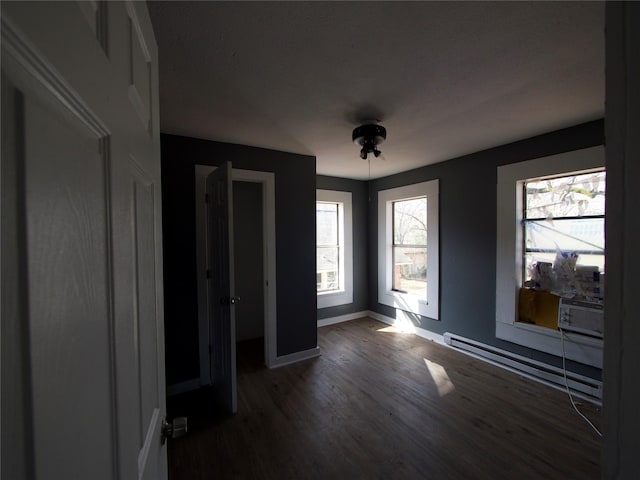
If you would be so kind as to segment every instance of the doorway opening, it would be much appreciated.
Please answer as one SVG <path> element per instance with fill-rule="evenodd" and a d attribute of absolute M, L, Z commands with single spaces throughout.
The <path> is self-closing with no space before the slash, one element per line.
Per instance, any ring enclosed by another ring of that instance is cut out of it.
<path fill-rule="evenodd" d="M 237 301 L 235 305 L 236 345 L 236 357 L 239 371 L 253 371 L 265 368 L 264 353 L 264 325 L 263 252 L 263 226 L 262 184 L 257 182 L 233 181 L 233 215 L 234 237 L 233 243 L 235 279 L 235 293 Z"/>
<path fill-rule="evenodd" d="M 236 306 L 236 315 L 242 315 L 242 305 L 262 302 L 262 308 L 257 308 L 252 314 L 250 307 L 246 313 L 250 318 L 257 311 L 262 320 L 262 327 L 260 335 L 254 319 L 247 324 L 236 323 L 236 329 L 246 329 L 246 340 L 255 343 L 262 337 L 262 350 L 258 349 L 262 364 L 269 368 L 276 365 L 277 357 L 276 305 L 275 228 L 275 178 L 272 172 L 243 170 L 233 168 L 232 173 L 234 191 L 238 187 L 242 198 L 236 199 L 234 194 L 234 210 L 251 198 L 255 199 L 256 194 L 260 194 L 259 215 L 255 210 L 256 204 L 248 215 L 252 215 L 253 220 L 249 222 L 239 218 L 237 228 L 243 229 L 247 223 L 253 223 L 261 234 L 261 244 L 255 243 L 249 248 L 261 250 L 261 255 L 252 257 L 253 266 L 249 261 L 241 269 L 246 269 L 255 282 L 250 288 L 253 293 L 245 300 L 241 291 L 236 290 L 240 300 Z M 207 177 L 217 167 L 205 165 L 195 165 L 196 198 L 196 236 L 199 333 L 200 386 L 211 385 L 210 342 L 211 325 L 208 310 L 207 285 L 207 216 L 205 198 Z M 259 280 L 262 292 L 260 297 L 255 291 Z M 261 268 L 257 268 L 255 262 L 261 263 Z M 234 237 L 234 248 L 237 242 Z"/>

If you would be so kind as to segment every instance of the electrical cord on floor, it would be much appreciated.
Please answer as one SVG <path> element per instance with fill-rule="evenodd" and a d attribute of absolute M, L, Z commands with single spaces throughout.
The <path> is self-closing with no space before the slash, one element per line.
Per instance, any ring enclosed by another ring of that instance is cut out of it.
<path fill-rule="evenodd" d="M 572 405 L 574 409 L 589 425 L 596 433 L 598 436 L 602 437 L 602 433 L 598 429 L 583 413 L 579 411 L 573 399 L 573 397 L 569 388 L 568 383 L 566 365 L 566 358 L 564 346 L 564 341 L 565 333 L 563 329 L 559 328 L 561 335 L 562 362 L 563 371 L 566 390 Z"/>

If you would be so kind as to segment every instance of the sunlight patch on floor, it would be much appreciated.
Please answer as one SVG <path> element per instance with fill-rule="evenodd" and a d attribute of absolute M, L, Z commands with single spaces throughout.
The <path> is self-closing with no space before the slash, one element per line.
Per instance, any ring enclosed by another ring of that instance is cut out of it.
<path fill-rule="evenodd" d="M 415 327 L 411 321 L 407 319 L 396 319 L 393 325 L 387 327 L 381 328 L 377 330 L 378 332 L 391 333 L 410 333 L 414 334 L 416 332 Z"/>
<path fill-rule="evenodd" d="M 389 333 L 401 333 L 414 334 L 416 329 L 412 326 L 395 324 L 384 328 L 377 329 L 378 332 Z"/>
<path fill-rule="evenodd" d="M 425 358 L 424 361 L 435 384 L 439 394 L 441 398 L 456 389 L 451 381 L 444 367 L 439 364 L 430 361 Z"/>

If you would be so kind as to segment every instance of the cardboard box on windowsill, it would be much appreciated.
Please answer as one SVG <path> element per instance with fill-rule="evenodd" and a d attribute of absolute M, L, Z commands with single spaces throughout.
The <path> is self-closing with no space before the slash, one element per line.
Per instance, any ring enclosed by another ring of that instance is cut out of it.
<path fill-rule="evenodd" d="M 521 288 L 519 292 L 518 303 L 518 320 L 521 322 L 529 323 L 557 330 L 558 324 L 558 316 L 560 297 L 549 292 L 525 288 Z"/>

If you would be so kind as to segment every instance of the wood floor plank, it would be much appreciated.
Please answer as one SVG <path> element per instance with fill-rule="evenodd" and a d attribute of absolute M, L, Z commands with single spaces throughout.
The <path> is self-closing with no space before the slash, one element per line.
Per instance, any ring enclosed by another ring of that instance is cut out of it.
<path fill-rule="evenodd" d="M 256 367 L 260 354 L 245 355 L 239 347 L 238 374 L 238 413 L 234 416 L 221 416 L 207 390 L 169 398 L 170 415 L 189 415 L 190 434 L 169 444 L 169 471 L 171 480 L 227 478 L 266 479 L 430 479 L 595 479 L 600 477 L 600 439 L 573 410 L 564 393 L 411 334 L 398 333 L 379 322 L 366 318 L 321 328 L 317 331 L 321 357 L 273 370 Z M 599 426 L 600 408 L 583 401 L 580 408 Z"/>

